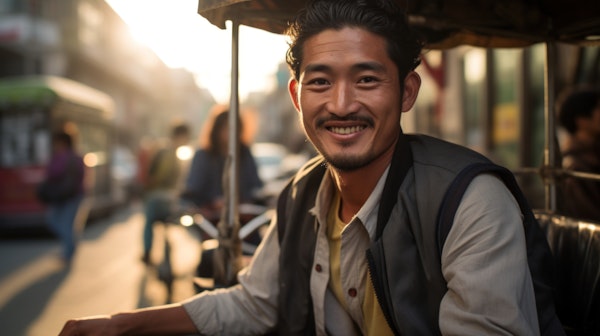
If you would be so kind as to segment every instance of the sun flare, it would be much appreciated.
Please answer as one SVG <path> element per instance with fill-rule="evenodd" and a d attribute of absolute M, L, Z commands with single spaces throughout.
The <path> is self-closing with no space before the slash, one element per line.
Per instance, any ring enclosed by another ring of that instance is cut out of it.
<path fill-rule="evenodd" d="M 223 103 L 229 100 L 231 66 L 231 30 L 222 30 L 211 24 L 197 13 L 197 0 L 106 0 L 130 27 L 131 33 L 136 40 L 152 49 L 169 67 L 187 69 L 195 74 L 199 85 L 208 89 L 219 103 Z M 269 91 L 276 85 L 274 76 L 280 63 L 284 62 L 287 45 L 283 36 L 248 27 L 242 26 L 240 30 L 239 45 L 239 88 L 241 100 L 245 98 L 250 92 Z"/>

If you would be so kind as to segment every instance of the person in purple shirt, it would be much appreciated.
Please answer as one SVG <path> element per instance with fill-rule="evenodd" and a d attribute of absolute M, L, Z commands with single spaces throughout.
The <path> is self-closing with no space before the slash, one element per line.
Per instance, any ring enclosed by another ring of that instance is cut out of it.
<path fill-rule="evenodd" d="M 72 259 L 75 253 L 78 238 L 81 225 L 75 225 L 77 215 L 80 210 L 84 196 L 84 188 L 83 184 L 84 176 L 84 165 L 82 157 L 76 153 L 73 147 L 73 139 L 71 135 L 63 131 L 58 131 L 52 135 L 52 155 L 49 163 L 46 169 L 46 180 L 61 181 L 70 180 L 69 184 L 74 185 L 68 189 L 72 189 L 66 196 L 48 202 L 48 207 L 47 220 L 49 227 L 60 240 L 63 247 L 63 257 L 65 262 L 69 263 Z"/>

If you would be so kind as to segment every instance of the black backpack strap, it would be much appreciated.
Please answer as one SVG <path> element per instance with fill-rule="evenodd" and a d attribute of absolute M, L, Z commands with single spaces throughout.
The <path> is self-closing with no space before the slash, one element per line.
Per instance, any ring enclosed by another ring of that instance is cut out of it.
<path fill-rule="evenodd" d="M 551 252 L 545 235 L 541 229 L 531 209 L 514 176 L 510 170 L 492 163 L 474 163 L 463 169 L 456 177 L 447 190 L 439 210 L 436 230 L 437 246 L 440 257 L 448 234 L 453 224 L 456 211 L 468 186 L 477 175 L 484 173 L 492 173 L 501 179 L 515 198 L 524 217 L 523 222 L 526 239 L 528 264 L 534 287 L 540 330 L 542 335 L 565 335 L 565 332 L 555 312 L 553 296 L 555 279 L 554 266 Z"/>
<path fill-rule="evenodd" d="M 498 175 L 506 182 L 506 173 L 512 177 L 512 173 L 505 168 L 491 163 L 474 163 L 463 169 L 456 177 L 450 185 L 442 201 L 438 214 L 438 218 L 436 230 L 437 232 L 437 245 L 439 254 L 441 255 L 444 244 L 452 226 L 457 209 L 467 188 L 475 177 L 482 173 L 494 173 Z"/>

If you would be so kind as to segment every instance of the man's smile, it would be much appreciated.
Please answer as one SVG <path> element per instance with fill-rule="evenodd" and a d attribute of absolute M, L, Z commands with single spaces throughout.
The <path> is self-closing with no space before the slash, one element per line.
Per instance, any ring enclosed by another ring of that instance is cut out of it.
<path fill-rule="evenodd" d="M 366 126 L 349 126 L 345 127 L 327 127 L 328 130 L 334 133 L 342 135 L 346 135 L 359 132 L 367 128 L 366 127 Z"/>

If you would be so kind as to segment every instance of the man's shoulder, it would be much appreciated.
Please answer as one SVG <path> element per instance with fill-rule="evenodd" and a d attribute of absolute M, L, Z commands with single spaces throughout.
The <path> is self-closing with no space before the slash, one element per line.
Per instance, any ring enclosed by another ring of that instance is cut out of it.
<path fill-rule="evenodd" d="M 282 191 L 282 194 L 288 194 L 291 189 L 296 190 L 300 189 L 303 191 L 313 188 L 315 193 L 318 188 L 327 168 L 326 162 L 322 156 L 317 155 L 305 163 L 288 182 Z"/>
<path fill-rule="evenodd" d="M 492 162 L 482 154 L 464 146 L 441 139 L 430 136 L 419 134 L 406 135 L 412 152 L 414 164 L 417 165 L 435 167 L 443 169 L 448 169 L 453 171 L 462 169 L 466 164 L 477 162 Z"/>
<path fill-rule="evenodd" d="M 293 179 L 294 183 L 296 183 L 301 180 L 312 174 L 318 174 L 322 175 L 327 168 L 327 165 L 324 159 L 320 154 L 308 160 L 299 170 L 298 170 Z"/>
<path fill-rule="evenodd" d="M 483 155 L 465 146 L 439 138 L 427 135 L 421 134 L 407 134 L 408 141 L 412 148 L 423 149 L 429 151 L 446 151 L 450 150 L 454 152 L 458 153 L 462 155 L 469 155 L 478 156 L 482 157 Z"/>

